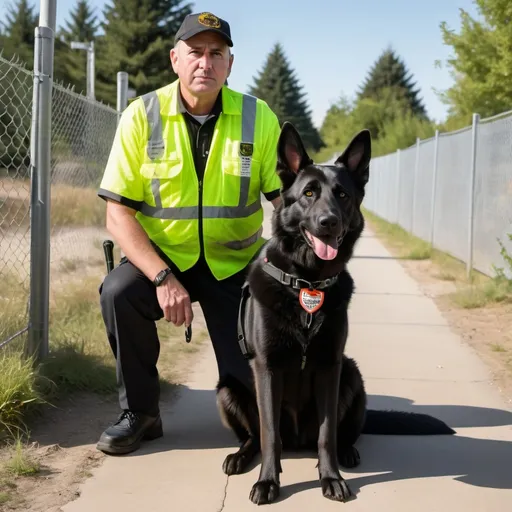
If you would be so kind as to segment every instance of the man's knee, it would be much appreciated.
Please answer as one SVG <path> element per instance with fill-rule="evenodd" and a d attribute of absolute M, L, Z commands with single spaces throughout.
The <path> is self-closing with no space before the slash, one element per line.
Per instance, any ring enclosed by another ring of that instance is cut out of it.
<path fill-rule="evenodd" d="M 122 302 L 128 301 L 132 302 L 139 297 L 144 294 L 144 290 L 145 286 L 143 276 L 139 275 L 138 271 L 128 262 L 115 267 L 105 278 L 100 289 L 100 301 L 102 309 L 109 309 Z"/>

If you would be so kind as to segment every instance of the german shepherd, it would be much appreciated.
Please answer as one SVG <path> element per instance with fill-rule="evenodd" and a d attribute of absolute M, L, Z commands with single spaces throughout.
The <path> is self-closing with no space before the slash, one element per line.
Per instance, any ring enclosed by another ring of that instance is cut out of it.
<path fill-rule="evenodd" d="M 273 235 L 251 264 L 240 302 L 239 337 L 241 349 L 250 361 L 254 382 L 252 391 L 230 376 L 219 381 L 217 387 L 217 404 L 223 423 L 234 431 L 241 444 L 240 450 L 226 457 L 222 470 L 229 475 L 242 473 L 261 448 L 262 459 L 260 474 L 250 493 L 250 500 L 257 504 L 271 503 L 278 498 L 281 450 L 317 450 L 319 477 L 323 495 L 331 500 L 344 501 L 353 496 L 337 465 L 351 469 L 361 462 L 355 444 L 361 433 L 433 435 L 455 433 L 445 423 L 429 415 L 390 411 L 373 411 L 365 409 L 367 400 L 363 380 L 355 361 L 344 354 L 348 331 L 348 307 L 355 285 L 346 267 L 364 227 L 364 219 L 360 209 L 369 175 L 371 152 L 371 138 L 368 130 L 359 131 L 333 165 L 315 165 L 308 155 L 298 132 L 290 123 L 284 123 L 279 137 L 277 171 L 281 180 L 281 205 L 275 209 L 272 221 Z"/>

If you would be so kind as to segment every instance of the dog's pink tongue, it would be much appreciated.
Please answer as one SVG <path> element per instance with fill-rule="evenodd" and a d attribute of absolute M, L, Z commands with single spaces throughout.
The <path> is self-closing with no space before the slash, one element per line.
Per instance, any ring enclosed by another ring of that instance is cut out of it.
<path fill-rule="evenodd" d="M 308 233 L 311 241 L 313 245 L 313 249 L 316 255 L 320 258 L 324 260 L 331 260 L 335 258 L 338 252 L 338 250 L 335 239 L 328 243 L 324 242 L 318 238 Z"/>

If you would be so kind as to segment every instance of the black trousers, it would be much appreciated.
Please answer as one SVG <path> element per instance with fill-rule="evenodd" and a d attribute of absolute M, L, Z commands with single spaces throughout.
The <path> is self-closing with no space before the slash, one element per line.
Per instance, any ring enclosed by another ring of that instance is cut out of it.
<path fill-rule="evenodd" d="M 160 352 L 160 343 L 155 322 L 163 317 L 163 312 L 158 303 L 156 289 L 149 279 L 127 259 L 123 259 L 105 278 L 100 288 L 100 304 L 109 342 L 116 360 L 116 369 L 120 405 L 122 409 L 153 415 L 158 414 L 160 394 L 157 365 Z M 246 270 L 219 282 L 211 273 L 205 261 L 201 259 L 193 268 L 182 273 L 161 251 L 156 248 L 162 258 L 167 262 L 189 294 L 192 302 L 199 302 L 204 315 L 216 358 L 220 378 L 231 375 L 249 387 L 252 378 L 249 362 L 242 356 L 237 337 L 237 323 L 241 289 L 246 276 Z M 183 325 L 183 344 L 185 339 Z"/>

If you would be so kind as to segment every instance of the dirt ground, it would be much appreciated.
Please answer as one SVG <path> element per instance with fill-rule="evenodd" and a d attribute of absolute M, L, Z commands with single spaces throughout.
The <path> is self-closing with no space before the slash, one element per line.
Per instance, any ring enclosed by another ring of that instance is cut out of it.
<path fill-rule="evenodd" d="M 79 484 L 91 475 L 90 470 L 101 464 L 107 456 L 94 448 L 102 431 L 117 418 L 119 411 L 117 395 L 104 397 L 94 394 L 82 393 L 53 404 L 45 409 L 44 414 L 30 425 L 30 442 L 23 450 L 28 459 L 39 466 L 39 471 L 33 475 L 13 477 L 0 474 L 0 483 L 7 482 L 9 498 L 4 504 L 0 493 L 0 511 L 59 512 L 61 506 L 79 497 Z M 173 384 L 162 388 L 161 405 L 167 409 L 179 394 L 179 382 L 186 380 L 186 372 L 200 352 L 185 344 L 185 339 L 181 339 L 163 343 L 159 366 L 160 374 L 171 375 Z M 204 345 L 207 335 L 203 316 L 200 308 L 194 305 L 194 333 L 191 345 L 196 341 L 198 347 Z M 0 452 L 0 466 L 13 452 L 8 448 L 2 448 Z M 184 345 L 181 349 L 176 344 Z"/>
<path fill-rule="evenodd" d="M 512 303 L 498 303 L 479 308 L 464 309 L 453 304 L 448 295 L 456 290 L 456 285 L 452 282 L 444 280 L 439 277 L 441 268 L 430 260 L 399 260 L 400 264 L 406 269 L 410 276 L 418 282 L 423 292 L 434 300 L 437 306 L 449 323 L 452 329 L 470 346 L 474 349 L 479 356 L 490 368 L 494 379 L 493 385 L 497 386 L 507 402 L 512 403 Z"/>

